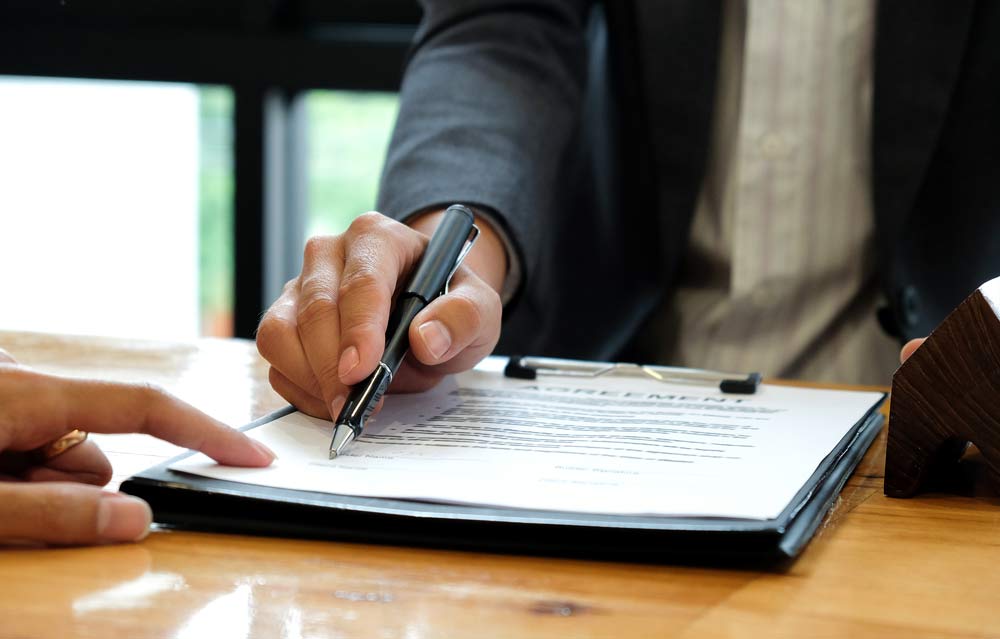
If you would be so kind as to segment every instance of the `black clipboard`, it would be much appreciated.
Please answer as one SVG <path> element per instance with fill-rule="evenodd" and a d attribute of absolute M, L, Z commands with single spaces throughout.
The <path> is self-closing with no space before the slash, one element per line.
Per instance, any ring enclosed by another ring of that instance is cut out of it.
<path fill-rule="evenodd" d="M 877 411 L 886 398 L 884 394 L 827 456 L 781 514 L 774 520 L 603 515 L 442 504 L 394 499 L 357 497 L 265 487 L 202 477 L 169 470 L 169 465 L 194 453 L 188 453 L 137 474 L 122 484 L 121 491 L 145 499 L 152 506 L 155 521 L 162 525 L 206 531 L 501 552 L 641 561 L 725 565 L 777 565 L 795 558 L 812 537 L 855 467 L 880 431 L 885 418 Z M 243 427 L 247 431 L 294 411 L 290 406 Z"/>

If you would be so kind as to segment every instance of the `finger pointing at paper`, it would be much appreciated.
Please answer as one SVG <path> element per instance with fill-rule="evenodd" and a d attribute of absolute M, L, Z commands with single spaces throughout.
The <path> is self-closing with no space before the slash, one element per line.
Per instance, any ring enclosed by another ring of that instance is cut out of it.
<path fill-rule="evenodd" d="M 63 453 L 46 446 L 75 430 L 103 433 L 143 433 L 202 452 L 223 464 L 242 466 L 267 466 L 275 456 L 261 445 L 172 396 L 149 386 L 63 378 L 44 374 L 16 365 L 8 355 L 0 350 L 0 543 L 25 540 L 55 544 L 88 544 L 133 541 L 145 536 L 151 522 L 151 511 L 143 500 L 100 489 L 111 479 L 111 465 L 95 443 L 74 438 Z"/>

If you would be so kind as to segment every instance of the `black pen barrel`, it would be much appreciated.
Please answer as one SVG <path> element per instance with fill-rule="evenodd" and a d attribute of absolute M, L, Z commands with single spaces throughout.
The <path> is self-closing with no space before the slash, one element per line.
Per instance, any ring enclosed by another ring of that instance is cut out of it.
<path fill-rule="evenodd" d="M 416 315 L 437 296 L 442 292 L 473 227 L 474 217 L 469 209 L 459 204 L 449 207 L 429 242 L 424 253 L 407 285 L 398 296 L 388 322 L 384 352 L 381 361 L 388 366 L 393 375 L 397 371 L 409 347 L 408 336 L 409 328 Z"/>
<path fill-rule="evenodd" d="M 472 212 L 466 206 L 454 205 L 448 208 L 440 224 L 435 230 L 421 259 L 402 293 L 416 295 L 424 299 L 425 303 L 432 301 L 442 290 L 472 230 L 474 219 Z"/>
<path fill-rule="evenodd" d="M 409 347 L 408 335 L 410 326 L 414 318 L 428 303 L 418 296 L 414 295 L 406 295 L 398 299 L 389 320 L 389 327 L 399 327 L 391 329 L 387 332 L 383 356 L 381 360 L 390 370 L 394 374 L 398 369 Z"/>

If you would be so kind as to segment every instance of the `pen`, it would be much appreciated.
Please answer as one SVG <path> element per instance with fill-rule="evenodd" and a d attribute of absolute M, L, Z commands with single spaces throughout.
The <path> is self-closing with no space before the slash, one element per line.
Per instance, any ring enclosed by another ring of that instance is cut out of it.
<path fill-rule="evenodd" d="M 448 282 L 478 236 L 479 230 L 475 225 L 472 212 L 464 206 L 455 204 L 447 209 L 441 222 L 434 232 L 408 283 L 397 297 L 388 321 L 384 352 L 374 372 L 352 388 L 336 421 L 328 458 L 335 459 L 349 443 L 361 435 L 365 422 L 387 389 L 409 348 L 408 331 L 413 318 L 436 297 L 446 292 Z"/>

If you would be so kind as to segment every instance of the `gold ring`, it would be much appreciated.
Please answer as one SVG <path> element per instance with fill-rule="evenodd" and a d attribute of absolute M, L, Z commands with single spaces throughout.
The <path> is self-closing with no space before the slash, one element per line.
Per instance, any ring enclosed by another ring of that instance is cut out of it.
<path fill-rule="evenodd" d="M 75 429 L 61 437 L 37 449 L 37 453 L 40 458 L 46 461 L 50 460 L 63 454 L 86 440 L 88 436 L 88 432 L 81 430 Z"/>

